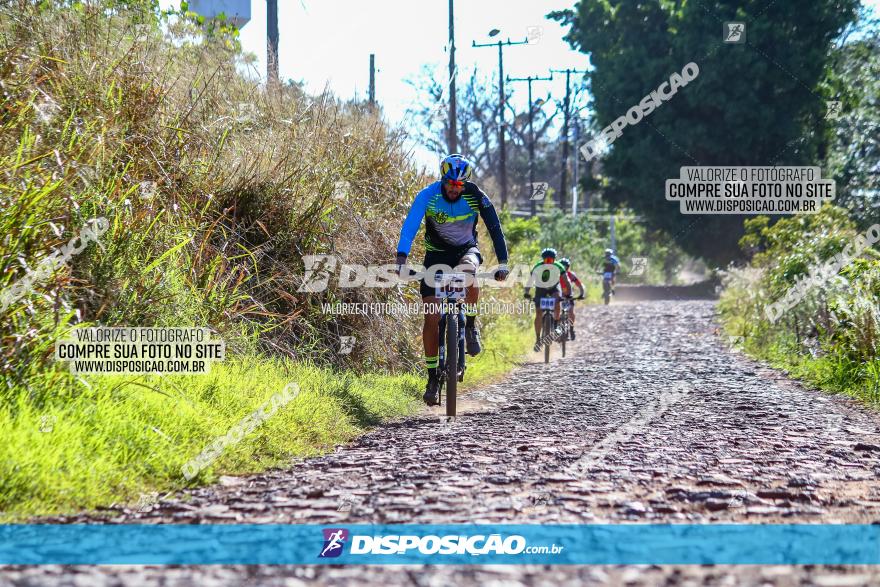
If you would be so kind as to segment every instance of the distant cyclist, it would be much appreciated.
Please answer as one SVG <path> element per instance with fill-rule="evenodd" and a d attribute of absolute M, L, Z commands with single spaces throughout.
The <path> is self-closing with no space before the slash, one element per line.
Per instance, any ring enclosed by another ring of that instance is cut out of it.
<path fill-rule="evenodd" d="M 507 266 L 508 253 L 505 239 L 498 216 L 489 198 L 476 184 L 470 181 L 474 166 L 460 154 L 451 154 L 441 161 L 441 180 L 429 185 L 417 194 L 403 223 L 397 248 L 396 262 L 399 267 L 405 266 L 414 239 L 424 219 L 426 253 L 423 264 L 427 270 L 436 265 L 448 265 L 454 272 L 475 274 L 482 260 L 477 241 L 477 227 L 478 217 L 482 218 L 492 239 L 495 252 L 500 264 L 494 276 L 497 281 L 504 281 L 509 273 Z M 439 362 L 439 315 L 434 287 L 423 278 L 419 290 L 426 307 L 423 329 L 423 341 L 428 378 L 424 399 L 428 405 L 439 405 L 439 379 L 437 371 Z M 467 305 L 465 335 L 467 353 L 473 356 L 481 352 L 481 339 L 475 320 L 479 289 L 475 283 L 468 288 L 465 299 Z"/>
<path fill-rule="evenodd" d="M 546 248 L 541 253 L 542 260 L 535 264 L 532 269 L 530 278 L 524 292 L 524 298 L 531 298 L 530 290 L 533 283 L 535 287 L 535 295 L 534 299 L 536 312 L 534 324 L 536 336 L 536 342 L 534 348 L 535 352 L 539 351 L 541 347 L 542 316 L 543 312 L 540 307 L 540 300 L 545 297 L 552 297 L 556 299 L 554 310 L 554 328 L 560 317 L 560 309 L 559 299 L 561 294 L 560 287 L 561 282 L 567 282 L 566 272 L 564 267 L 556 261 L 557 251 L 552 248 Z"/>
<path fill-rule="evenodd" d="M 620 264 L 619 259 L 614 254 L 614 250 L 609 248 L 604 251 L 603 270 L 602 268 L 603 273 L 612 273 L 611 281 L 612 293 L 614 292 L 615 279 L 619 272 Z"/>
<path fill-rule="evenodd" d="M 571 269 L 571 261 L 567 258 L 562 258 L 559 262 L 564 268 L 567 279 L 560 282 L 563 297 L 572 297 L 573 289 L 575 285 L 579 288 L 580 292 L 577 299 L 583 299 L 585 295 L 585 288 L 575 273 Z M 575 320 L 575 308 L 573 303 L 569 309 L 570 323 L 570 336 L 573 341 L 575 338 L 574 324 Z"/>

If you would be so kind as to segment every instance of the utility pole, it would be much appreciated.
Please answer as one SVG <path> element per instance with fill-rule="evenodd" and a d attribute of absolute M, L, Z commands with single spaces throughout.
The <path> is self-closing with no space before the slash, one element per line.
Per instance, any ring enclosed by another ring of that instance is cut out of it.
<path fill-rule="evenodd" d="M 577 147 L 579 140 L 579 132 L 580 122 L 578 117 L 575 121 L 574 135 L 576 150 L 574 165 L 574 175 L 572 183 L 572 216 L 576 218 L 578 203 L 579 163 L 580 156 L 577 151 Z"/>
<path fill-rule="evenodd" d="M 279 70 L 278 53 L 279 39 L 278 16 L 278 0 L 267 0 L 267 77 L 268 85 L 277 87 L 279 80 Z"/>
<path fill-rule="evenodd" d="M 369 59 L 369 103 L 370 107 L 375 107 L 375 54 L 370 54 Z"/>
<path fill-rule="evenodd" d="M 449 0 L 448 6 L 449 18 L 449 89 L 450 93 L 449 114 L 449 128 L 448 147 L 450 153 L 457 153 L 457 126 L 455 78 L 456 74 L 455 65 L 454 21 L 453 0 Z"/>
<path fill-rule="evenodd" d="M 576 217 L 578 209 L 579 181 L 580 176 L 579 169 L 579 163 L 581 156 L 578 148 L 579 140 L 581 119 L 575 116 L 574 121 L 574 143 L 576 147 L 575 151 L 574 174 L 572 185 L 572 215 Z M 589 192 L 585 192 L 585 197 L 584 212 L 588 214 L 591 209 L 591 196 Z M 591 163 L 587 162 L 587 173 L 590 174 Z"/>
<path fill-rule="evenodd" d="M 525 81 L 528 83 L 529 121 L 529 177 L 530 189 L 534 189 L 534 152 L 535 140 L 533 126 L 534 105 L 532 99 L 532 81 L 552 81 L 552 72 L 550 77 L 544 78 L 530 76 L 526 78 L 508 78 L 507 81 Z M 536 201 L 530 198 L 530 210 L 531 216 L 536 216 Z"/>
<path fill-rule="evenodd" d="M 499 41 L 495 43 L 478 44 L 472 40 L 472 47 L 476 48 L 485 47 L 498 47 L 499 68 L 499 144 L 501 203 L 502 209 L 506 206 L 508 194 L 507 189 L 506 155 L 505 132 L 505 98 L 504 83 L 503 60 L 503 46 L 529 44 L 528 39 L 518 42 L 513 42 L 508 38 L 506 42 Z M 496 28 L 490 34 L 491 37 L 498 32 Z"/>
<path fill-rule="evenodd" d="M 551 70 L 551 72 L 565 73 L 566 78 L 566 91 L 564 101 L 564 119 L 562 135 L 563 142 L 562 149 L 561 175 L 559 197 L 559 205 L 561 210 L 565 210 L 565 202 L 567 187 L 569 144 L 568 136 L 570 116 L 570 75 L 573 73 L 589 73 L 587 72 L 568 68 L 564 70 Z"/>
<path fill-rule="evenodd" d="M 617 253 L 616 240 L 616 221 L 615 223 L 616 215 L 612 214 L 610 221 L 610 227 L 609 231 L 610 235 L 610 248 L 614 251 L 615 255 Z"/>

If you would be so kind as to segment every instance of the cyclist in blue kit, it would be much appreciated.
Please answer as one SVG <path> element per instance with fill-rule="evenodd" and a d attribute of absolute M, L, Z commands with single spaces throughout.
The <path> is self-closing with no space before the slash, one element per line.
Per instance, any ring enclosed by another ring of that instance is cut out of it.
<path fill-rule="evenodd" d="M 396 264 L 400 267 L 406 264 L 414 238 L 425 220 L 425 243 L 426 253 L 423 265 L 428 269 L 436 265 L 447 265 L 457 272 L 475 275 L 482 260 L 477 241 L 477 218 L 482 218 L 492 239 L 495 252 L 500 264 L 494 276 L 497 281 L 504 281 L 509 273 L 506 264 L 508 260 L 507 246 L 497 213 L 487 195 L 474 183 L 470 181 L 474 166 L 460 154 L 451 154 L 441 161 L 441 180 L 429 185 L 417 194 L 403 223 L 397 248 Z M 428 405 L 438 405 L 439 380 L 437 372 L 439 360 L 439 316 L 436 303 L 435 289 L 423 278 L 420 285 L 420 292 L 426 307 L 423 331 L 423 341 L 428 378 L 424 399 Z M 473 356 L 481 352 L 481 339 L 476 323 L 476 306 L 479 296 L 479 289 L 474 281 L 467 291 L 465 301 L 467 305 L 465 335 L 467 353 Z"/>

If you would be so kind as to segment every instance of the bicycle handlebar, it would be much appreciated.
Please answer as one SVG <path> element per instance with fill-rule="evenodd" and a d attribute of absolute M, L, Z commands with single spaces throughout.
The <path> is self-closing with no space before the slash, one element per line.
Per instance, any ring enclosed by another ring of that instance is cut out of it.
<path fill-rule="evenodd" d="M 409 275 L 404 277 L 398 273 L 398 278 L 405 282 L 420 281 L 423 277 L 413 277 L 419 275 L 419 273 L 409 269 Z M 495 273 L 485 272 L 479 272 L 475 274 L 462 273 L 462 274 L 471 275 L 476 279 L 482 278 L 487 279 L 495 279 Z"/>

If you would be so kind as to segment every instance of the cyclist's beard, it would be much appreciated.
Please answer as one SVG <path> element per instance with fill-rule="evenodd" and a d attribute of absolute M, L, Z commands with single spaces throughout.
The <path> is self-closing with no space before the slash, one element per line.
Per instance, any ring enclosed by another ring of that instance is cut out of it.
<path fill-rule="evenodd" d="M 461 192 L 453 196 L 443 185 L 442 190 L 443 197 L 448 201 L 453 203 L 459 200 L 461 196 Z"/>

